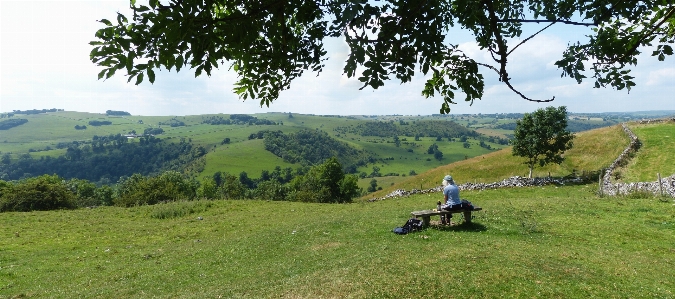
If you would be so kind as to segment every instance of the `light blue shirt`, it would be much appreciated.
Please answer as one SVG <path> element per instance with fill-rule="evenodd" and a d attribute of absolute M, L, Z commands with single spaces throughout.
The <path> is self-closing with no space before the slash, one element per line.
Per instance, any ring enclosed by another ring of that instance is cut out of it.
<path fill-rule="evenodd" d="M 453 205 L 460 204 L 461 202 L 459 195 L 459 191 L 458 187 L 454 184 L 450 184 L 444 188 L 443 191 L 444 196 L 447 196 L 447 200 L 446 205 Z"/>

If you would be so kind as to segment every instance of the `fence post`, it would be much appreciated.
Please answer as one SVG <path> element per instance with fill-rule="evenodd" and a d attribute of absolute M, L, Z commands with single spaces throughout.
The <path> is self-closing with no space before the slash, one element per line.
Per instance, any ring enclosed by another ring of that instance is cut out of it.
<path fill-rule="evenodd" d="M 662 179 L 660 173 L 657 173 L 659 187 L 660 195 L 662 198 L 663 196 Z"/>
<path fill-rule="evenodd" d="M 599 193 L 601 197 L 603 196 L 603 192 L 602 175 L 602 170 L 599 175 Z"/>

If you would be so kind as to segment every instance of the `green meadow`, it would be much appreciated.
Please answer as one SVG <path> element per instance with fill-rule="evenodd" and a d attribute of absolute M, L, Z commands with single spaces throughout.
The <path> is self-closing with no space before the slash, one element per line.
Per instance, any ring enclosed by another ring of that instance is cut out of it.
<path fill-rule="evenodd" d="M 675 141 L 675 123 L 671 122 L 667 124 L 644 124 L 640 125 L 634 124 L 629 126 L 642 142 L 642 146 L 635 156 L 624 169 L 619 170 L 620 176 L 620 180 L 624 182 L 649 181 L 657 181 L 657 174 L 666 177 L 675 174 Z"/>
<path fill-rule="evenodd" d="M 0 240 L 0 297 L 9 298 L 205 298 L 421 298 L 444 297 L 479 298 L 501 297 L 516 298 L 581 298 L 673 298 L 675 288 L 675 211 L 672 203 L 652 198 L 598 198 L 592 185 L 462 192 L 464 196 L 485 209 L 475 213 L 472 225 L 462 224 L 461 216 L 455 216 L 453 226 L 433 226 L 423 231 L 402 236 L 391 233 L 391 229 L 404 223 L 413 210 L 433 207 L 440 194 L 414 196 L 369 203 L 337 204 L 308 204 L 288 202 L 250 201 L 180 202 L 131 208 L 109 207 L 49 212 L 1 213 L 0 220 L 3 228 Z M 167 215 L 167 211 L 185 211 L 180 216 L 161 219 L 156 215 Z"/>

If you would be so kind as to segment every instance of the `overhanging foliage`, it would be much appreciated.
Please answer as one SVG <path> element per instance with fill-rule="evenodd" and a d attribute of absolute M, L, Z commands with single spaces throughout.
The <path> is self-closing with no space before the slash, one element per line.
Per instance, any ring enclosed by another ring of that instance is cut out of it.
<path fill-rule="evenodd" d="M 329 37 L 343 37 L 351 50 L 343 71 L 350 77 L 358 76 L 364 87 L 379 88 L 388 79 L 395 78 L 403 82 L 410 81 L 416 70 L 430 76 L 421 94 L 427 97 L 439 95 L 444 99 L 439 112 L 448 114 L 458 92 L 462 92 L 469 103 L 484 95 L 484 79 L 480 66 L 496 72 L 500 80 L 524 99 L 537 102 L 547 102 L 555 99 L 530 99 L 512 85 L 508 65 L 509 56 L 521 45 L 554 24 L 595 27 L 588 40 L 570 44 L 556 65 L 562 70 L 562 75 L 571 77 L 580 83 L 590 74 L 596 86 L 630 90 L 635 84 L 628 68 L 637 64 L 637 57 L 641 49 L 655 45 L 653 53 L 660 61 L 673 54 L 672 45 L 675 41 L 675 6 L 673 0 L 646 1 L 588 0 L 456 0 L 403 1 L 323 0 L 314 1 L 296 0 L 173 0 L 166 5 L 157 0 L 149 0 L 149 6 L 136 4 L 136 0 L 130 0 L 133 15 L 130 19 L 119 13 L 116 20 L 100 20 L 104 27 L 96 32 L 97 41 L 92 41 L 91 61 L 104 68 L 98 75 L 99 79 L 112 77 L 117 71 L 125 71 L 129 80 L 155 82 L 155 70 L 162 68 L 179 71 L 185 67 L 193 68 L 196 76 L 224 65 L 234 70 L 240 76 L 233 90 L 243 99 L 252 98 L 267 106 L 279 97 L 280 92 L 289 88 L 292 81 L 307 71 L 320 73 L 328 56 L 322 41 Z M 493 62 L 480 62 L 458 49 L 458 41 L 453 41 L 448 32 L 452 26 L 470 31 L 479 47 L 491 54 Z M 543 29 L 531 36 L 522 36 L 524 23 L 540 23 Z M 523 40 L 514 45 L 508 40 Z"/>

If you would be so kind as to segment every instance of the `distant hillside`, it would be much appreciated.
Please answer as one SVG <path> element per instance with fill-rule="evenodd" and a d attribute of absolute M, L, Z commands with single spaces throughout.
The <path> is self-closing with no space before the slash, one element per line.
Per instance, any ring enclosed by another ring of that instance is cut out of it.
<path fill-rule="evenodd" d="M 362 150 L 358 150 L 345 143 L 332 138 L 325 131 L 311 130 L 305 129 L 295 133 L 285 134 L 280 131 L 272 131 L 262 132 L 263 134 L 265 149 L 282 158 L 287 162 L 292 163 L 298 163 L 305 166 L 317 165 L 332 157 L 336 157 L 343 166 L 350 173 L 356 172 L 356 167 L 365 165 L 370 161 L 374 161 L 373 157 Z"/>
<path fill-rule="evenodd" d="M 220 114 L 185 116 L 149 116 L 129 115 L 123 111 L 110 111 L 113 115 L 44 109 L 22 111 L 20 117 L 12 113 L 3 113 L 1 121 L 22 122 L 22 124 L 0 133 L 0 155 L 15 163 L 28 155 L 33 159 L 55 159 L 66 154 L 67 148 L 76 143 L 79 150 L 85 150 L 86 142 L 97 136 L 123 135 L 133 138 L 144 132 L 163 132 L 156 137 L 169 144 L 185 142 L 204 149 L 203 167 L 191 168 L 191 175 L 199 178 L 211 176 L 217 172 L 238 174 L 244 171 L 254 178 L 266 170 L 300 166 L 283 159 L 283 154 L 267 151 L 262 140 L 252 140 L 248 137 L 261 131 L 281 131 L 286 137 L 304 130 L 324 132 L 330 138 L 360 153 L 341 161 L 345 164 L 356 165 L 356 172 L 363 177 L 372 174 L 389 175 L 378 179 L 379 185 L 385 187 L 408 179 L 407 175 L 419 173 L 456 162 L 491 153 L 504 148 L 512 131 L 496 128 L 502 125 L 513 124 L 520 114 L 433 115 L 415 116 L 394 115 L 390 116 L 357 115 L 351 116 L 329 116 L 283 113 L 261 113 L 252 115 L 230 114 Z M 607 124 L 633 117 L 630 113 L 618 114 L 572 114 L 571 122 L 578 122 L 584 126 L 594 126 L 599 123 Z M 430 147 L 442 152 L 441 160 L 428 153 Z M 517 173 L 521 168 L 520 162 L 514 162 L 509 173 Z M 359 183 L 368 184 L 369 179 L 362 179 Z M 591 168 L 576 165 L 577 170 Z M 564 169 L 571 172 L 572 165 Z M 477 175 L 470 175 L 478 179 L 482 178 Z M 313 155 L 320 158 L 326 155 Z M 106 124 L 97 126 L 90 124 Z"/>
<path fill-rule="evenodd" d="M 432 137 L 455 138 L 459 138 L 460 136 L 475 137 L 479 135 L 476 131 L 468 129 L 452 121 L 431 120 L 407 121 L 401 119 L 399 122 L 389 121 L 376 121 L 336 128 L 335 131 L 343 133 L 350 133 L 365 136 L 390 137 L 398 136 L 419 137 Z"/>
<path fill-rule="evenodd" d="M 438 167 L 424 173 L 411 177 L 395 185 L 386 187 L 382 191 L 369 195 L 368 198 L 382 196 L 396 189 L 421 189 L 434 187 L 440 185 L 442 178 L 447 174 L 451 174 L 458 184 L 469 182 L 482 182 L 486 183 L 498 181 L 513 176 L 527 176 L 528 170 L 522 158 L 512 156 L 510 146 L 500 151 Z M 551 176 L 566 176 L 573 172 L 594 171 L 610 165 L 629 143 L 629 139 L 624 133 L 619 125 L 578 133 L 574 143 L 574 148 L 565 153 L 566 160 L 560 165 L 548 165 L 543 168 L 536 168 L 532 176 L 547 176 L 550 172 Z"/>

